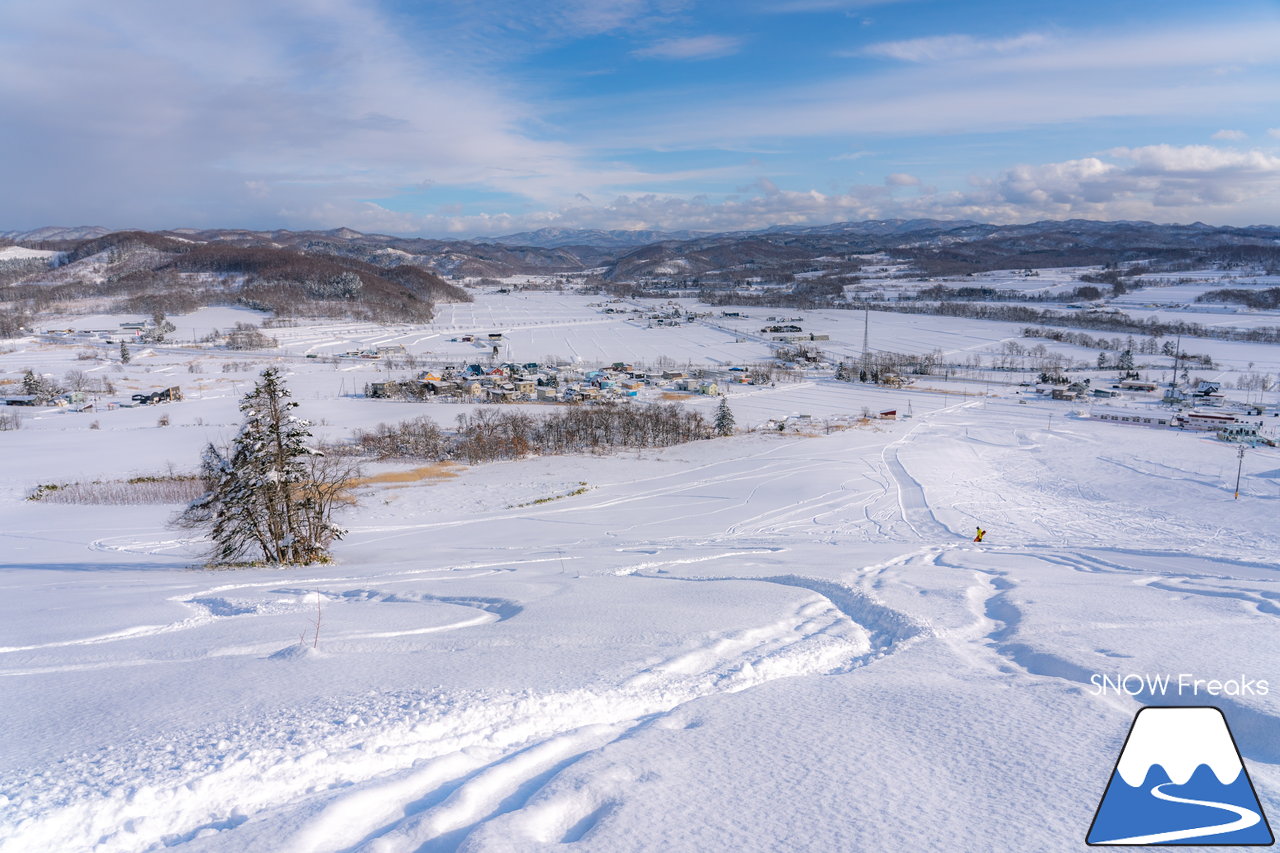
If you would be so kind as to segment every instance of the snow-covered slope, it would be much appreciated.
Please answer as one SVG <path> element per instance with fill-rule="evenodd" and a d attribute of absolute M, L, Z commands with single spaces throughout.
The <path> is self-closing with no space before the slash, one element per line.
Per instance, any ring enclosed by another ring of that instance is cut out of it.
<path fill-rule="evenodd" d="M 35 408 L 0 443 L 0 851 L 373 851 L 646 850 L 1078 850 L 1140 704 L 1214 705 L 1224 710 L 1265 810 L 1280 809 L 1280 705 L 1275 694 L 1100 694 L 1093 675 L 1188 673 L 1199 679 L 1277 679 L 1279 454 L 1269 447 L 1247 451 L 1239 500 L 1233 499 L 1236 449 L 1200 435 L 1106 424 L 1002 385 L 983 398 L 981 382 L 889 391 L 814 377 L 788 385 L 730 388 L 740 427 L 803 412 L 812 425 L 609 456 L 541 458 L 455 469 L 365 488 L 332 564 L 292 570 L 193 571 L 201 543 L 166 525 L 176 506 L 75 506 L 23 500 L 36 483 L 119 478 L 193 467 L 206 440 L 228 438 L 240 419 L 235 404 L 261 366 L 278 362 L 319 434 L 339 439 L 353 427 L 428 415 L 447 427 L 465 407 L 338 396 L 386 371 L 302 357 L 325 341 L 400 337 L 439 352 L 454 346 L 443 331 L 341 325 L 273 329 L 288 340 L 284 356 L 178 349 L 141 351 L 127 370 L 74 356 L 81 347 L 16 340 L 0 358 L 7 379 L 29 365 L 56 376 L 77 365 L 131 390 L 182 383 L 188 395 L 162 427 L 155 407 L 84 413 Z M 550 294 L 542 305 L 512 296 L 455 308 L 459 328 L 521 318 L 519 347 L 542 347 L 534 322 L 586 347 L 586 303 Z M 681 352 L 727 360 L 747 346 L 702 325 L 652 331 L 616 321 L 612 344 L 653 359 L 691 332 Z M 1007 330 L 975 321 L 905 318 L 894 334 L 959 351 L 1000 340 Z M 914 415 L 828 431 L 823 419 L 866 409 Z M 1225 771 L 1220 742 L 1163 765 L 1172 775 L 1194 759 Z M 186 331 L 231 317 L 178 318 Z M 1271 365 L 1268 347 L 1254 347 L 1246 360 Z M 831 315 L 852 348 L 854 322 Z M 610 334 L 602 331 L 588 344 L 605 356 Z"/>

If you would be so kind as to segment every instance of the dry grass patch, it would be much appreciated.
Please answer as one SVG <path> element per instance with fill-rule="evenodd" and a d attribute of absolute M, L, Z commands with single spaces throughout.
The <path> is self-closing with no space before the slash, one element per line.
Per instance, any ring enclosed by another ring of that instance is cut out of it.
<path fill-rule="evenodd" d="M 28 496 L 27 500 L 64 504 L 105 505 L 129 505 L 189 503 L 205 493 L 203 479 L 193 475 L 161 475 L 136 477 L 124 480 L 40 484 Z"/>
<path fill-rule="evenodd" d="M 356 479 L 350 484 L 354 487 L 377 485 L 386 485 L 392 488 L 401 488 L 426 481 L 452 479 L 465 467 L 457 463 L 444 461 L 405 470 L 391 471 Z"/>

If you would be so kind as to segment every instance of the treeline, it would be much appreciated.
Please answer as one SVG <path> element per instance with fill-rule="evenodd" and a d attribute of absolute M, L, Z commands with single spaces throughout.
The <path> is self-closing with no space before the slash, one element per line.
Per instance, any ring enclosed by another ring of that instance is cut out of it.
<path fill-rule="evenodd" d="M 0 339 L 6 339 L 18 337 L 25 334 L 31 323 L 31 316 L 19 308 L 11 306 L 0 307 Z"/>
<path fill-rule="evenodd" d="M 0 260 L 0 286 L 7 285 L 32 275 L 49 269 L 50 264 L 47 258 L 41 257 L 21 257 L 16 258 Z"/>
<path fill-rule="evenodd" d="M 1149 256 L 1142 250 L 1123 250 L 1087 247 L 1034 250 L 1018 250 L 1000 246 L 994 246 L 984 241 L 974 241 L 969 243 L 957 243 L 945 248 L 894 248 L 891 253 L 894 258 L 907 261 L 922 274 L 929 277 L 947 277 L 974 273 L 1014 269 L 1037 269 L 1113 265 Z"/>
<path fill-rule="evenodd" d="M 73 369 L 66 372 L 61 382 L 49 375 L 36 373 L 32 368 L 26 368 L 20 383 L 20 394 L 32 397 L 35 403 L 43 405 L 70 391 L 98 394 L 114 394 L 116 389 L 110 379 L 101 374 L 89 374 L 80 370 Z"/>
<path fill-rule="evenodd" d="M 583 453 L 606 453 L 614 450 L 664 447 L 710 437 L 713 431 L 704 416 L 675 404 L 653 404 L 639 405 L 602 405 L 564 408 L 551 415 L 535 416 L 513 407 L 479 407 L 471 414 L 459 414 L 454 431 L 446 432 L 426 416 L 391 425 L 383 424 L 372 430 L 358 430 L 353 436 L 353 446 L 359 453 L 381 459 L 408 459 L 430 461 L 460 460 L 470 464 L 520 458 L 525 456 Z"/>
<path fill-rule="evenodd" d="M 1210 327 L 1195 323 L 1159 321 L 1153 318 L 1139 320 L 1125 314 L 1065 313 L 1038 309 L 1021 305 L 953 302 L 925 303 L 903 302 L 868 303 L 872 309 L 902 313 L 960 317 L 1030 324 L 1129 332 L 1157 337 L 1180 336 L 1244 342 L 1280 343 L 1280 327 L 1261 327 L 1246 329 Z"/>
<path fill-rule="evenodd" d="M 923 375 L 930 375 L 947 367 L 940 350 L 925 354 L 900 353 L 885 351 L 869 352 L 866 361 L 841 361 L 836 365 L 835 379 L 852 382 L 870 382 L 874 384 L 899 384 L 900 378 L 906 374 Z"/>
<path fill-rule="evenodd" d="M 999 270 L 1099 266 L 1115 269 L 1123 265 L 1143 264 L 1154 270 L 1190 269 L 1207 266 L 1260 266 L 1269 271 L 1280 269 L 1280 247 L 1265 245 L 1220 245 L 1205 247 L 1180 247 L 1155 245 L 1135 236 L 1132 245 L 1121 247 L 1080 245 L 1075 239 L 1067 237 L 1067 245 L 1037 249 L 1030 249 L 1004 239 L 952 243 L 943 247 L 900 247 L 889 250 L 894 258 L 908 261 L 925 275 L 940 277 Z"/>
<path fill-rule="evenodd" d="M 834 301 L 833 295 L 822 290 L 806 290 L 786 292 L 745 293 L 736 291 L 714 290 L 704 288 L 698 291 L 698 298 L 702 303 L 714 306 L 728 305 L 752 307 L 777 307 L 797 309 L 812 309 L 842 307 L 851 307 L 846 304 Z M 635 296 L 657 298 L 668 298 L 669 294 L 659 291 L 644 292 L 636 291 Z"/>
<path fill-rule="evenodd" d="M 1189 353 L 1183 350 L 1180 355 L 1174 340 L 1165 340 L 1161 342 L 1152 337 L 1135 338 L 1131 336 L 1126 339 L 1094 337 L 1084 333 L 1041 327 L 1023 327 L 1022 337 L 1047 339 L 1067 343 L 1085 348 L 1174 357 L 1208 368 L 1215 367 L 1212 357 L 1206 354 Z"/>
<path fill-rule="evenodd" d="M 934 284 L 929 287 L 916 291 L 913 298 L 917 300 L 952 301 L 997 301 L 1001 302 L 1015 299 L 1019 302 L 1049 302 L 1058 303 L 1066 299 L 1075 299 L 1089 301 L 1101 298 L 1103 294 L 1099 288 L 1090 284 L 1075 287 L 1070 293 L 1040 293 L 1036 294 L 982 286 L 972 286 L 950 287 L 940 284 Z M 1121 292 L 1125 292 L 1123 285 L 1117 285 Z M 1091 280 L 1086 276 L 1081 276 L 1082 280 Z"/>
<path fill-rule="evenodd" d="M 1280 286 L 1258 290 L 1238 289 L 1227 288 L 1209 291 L 1198 296 L 1196 301 L 1202 303 L 1229 303 L 1240 304 L 1256 310 L 1272 310 L 1280 308 Z"/>

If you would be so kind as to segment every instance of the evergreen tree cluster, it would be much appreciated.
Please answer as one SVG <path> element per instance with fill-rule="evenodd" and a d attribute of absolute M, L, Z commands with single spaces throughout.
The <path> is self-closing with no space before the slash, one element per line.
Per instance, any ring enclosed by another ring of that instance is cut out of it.
<path fill-rule="evenodd" d="M 64 391 L 56 381 L 43 375 L 37 374 L 32 369 L 26 369 L 22 379 L 22 394 L 33 397 L 35 402 L 39 404 L 49 403 Z"/>
<path fill-rule="evenodd" d="M 276 368 L 268 368 L 239 406 L 246 420 L 226 451 L 209 444 L 203 454 L 201 472 L 207 491 L 179 516 L 181 526 L 206 529 L 212 541 L 211 565 L 235 565 L 249 562 L 276 565 L 301 565 L 328 561 L 328 547 L 345 532 L 330 519 L 337 504 L 347 502 L 355 467 L 349 462 L 331 460 L 308 445 L 310 423 L 291 414 L 297 407 Z"/>
<path fill-rule="evenodd" d="M 305 284 L 308 295 L 315 299 L 328 300 L 354 299 L 360 294 L 363 288 L 363 282 L 359 275 L 350 271 L 345 271 L 325 279 L 319 280 L 308 280 Z"/>

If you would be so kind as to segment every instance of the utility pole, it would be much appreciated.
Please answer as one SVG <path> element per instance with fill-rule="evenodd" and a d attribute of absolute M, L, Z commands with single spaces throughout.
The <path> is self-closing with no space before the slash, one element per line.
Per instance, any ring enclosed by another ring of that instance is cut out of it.
<path fill-rule="evenodd" d="M 864 338 L 862 351 L 861 366 L 860 368 L 862 372 L 869 375 L 869 309 L 864 308 Z"/>
<path fill-rule="evenodd" d="M 1169 397 L 1174 398 L 1178 397 L 1177 392 L 1178 373 L 1181 354 L 1180 335 L 1176 338 L 1173 374 L 1171 378 Z"/>
<path fill-rule="evenodd" d="M 1238 501 L 1239 495 L 1239 489 L 1241 477 L 1243 460 L 1245 454 L 1246 446 L 1242 443 L 1238 449 L 1238 469 L 1234 495 L 1234 499 Z"/>

